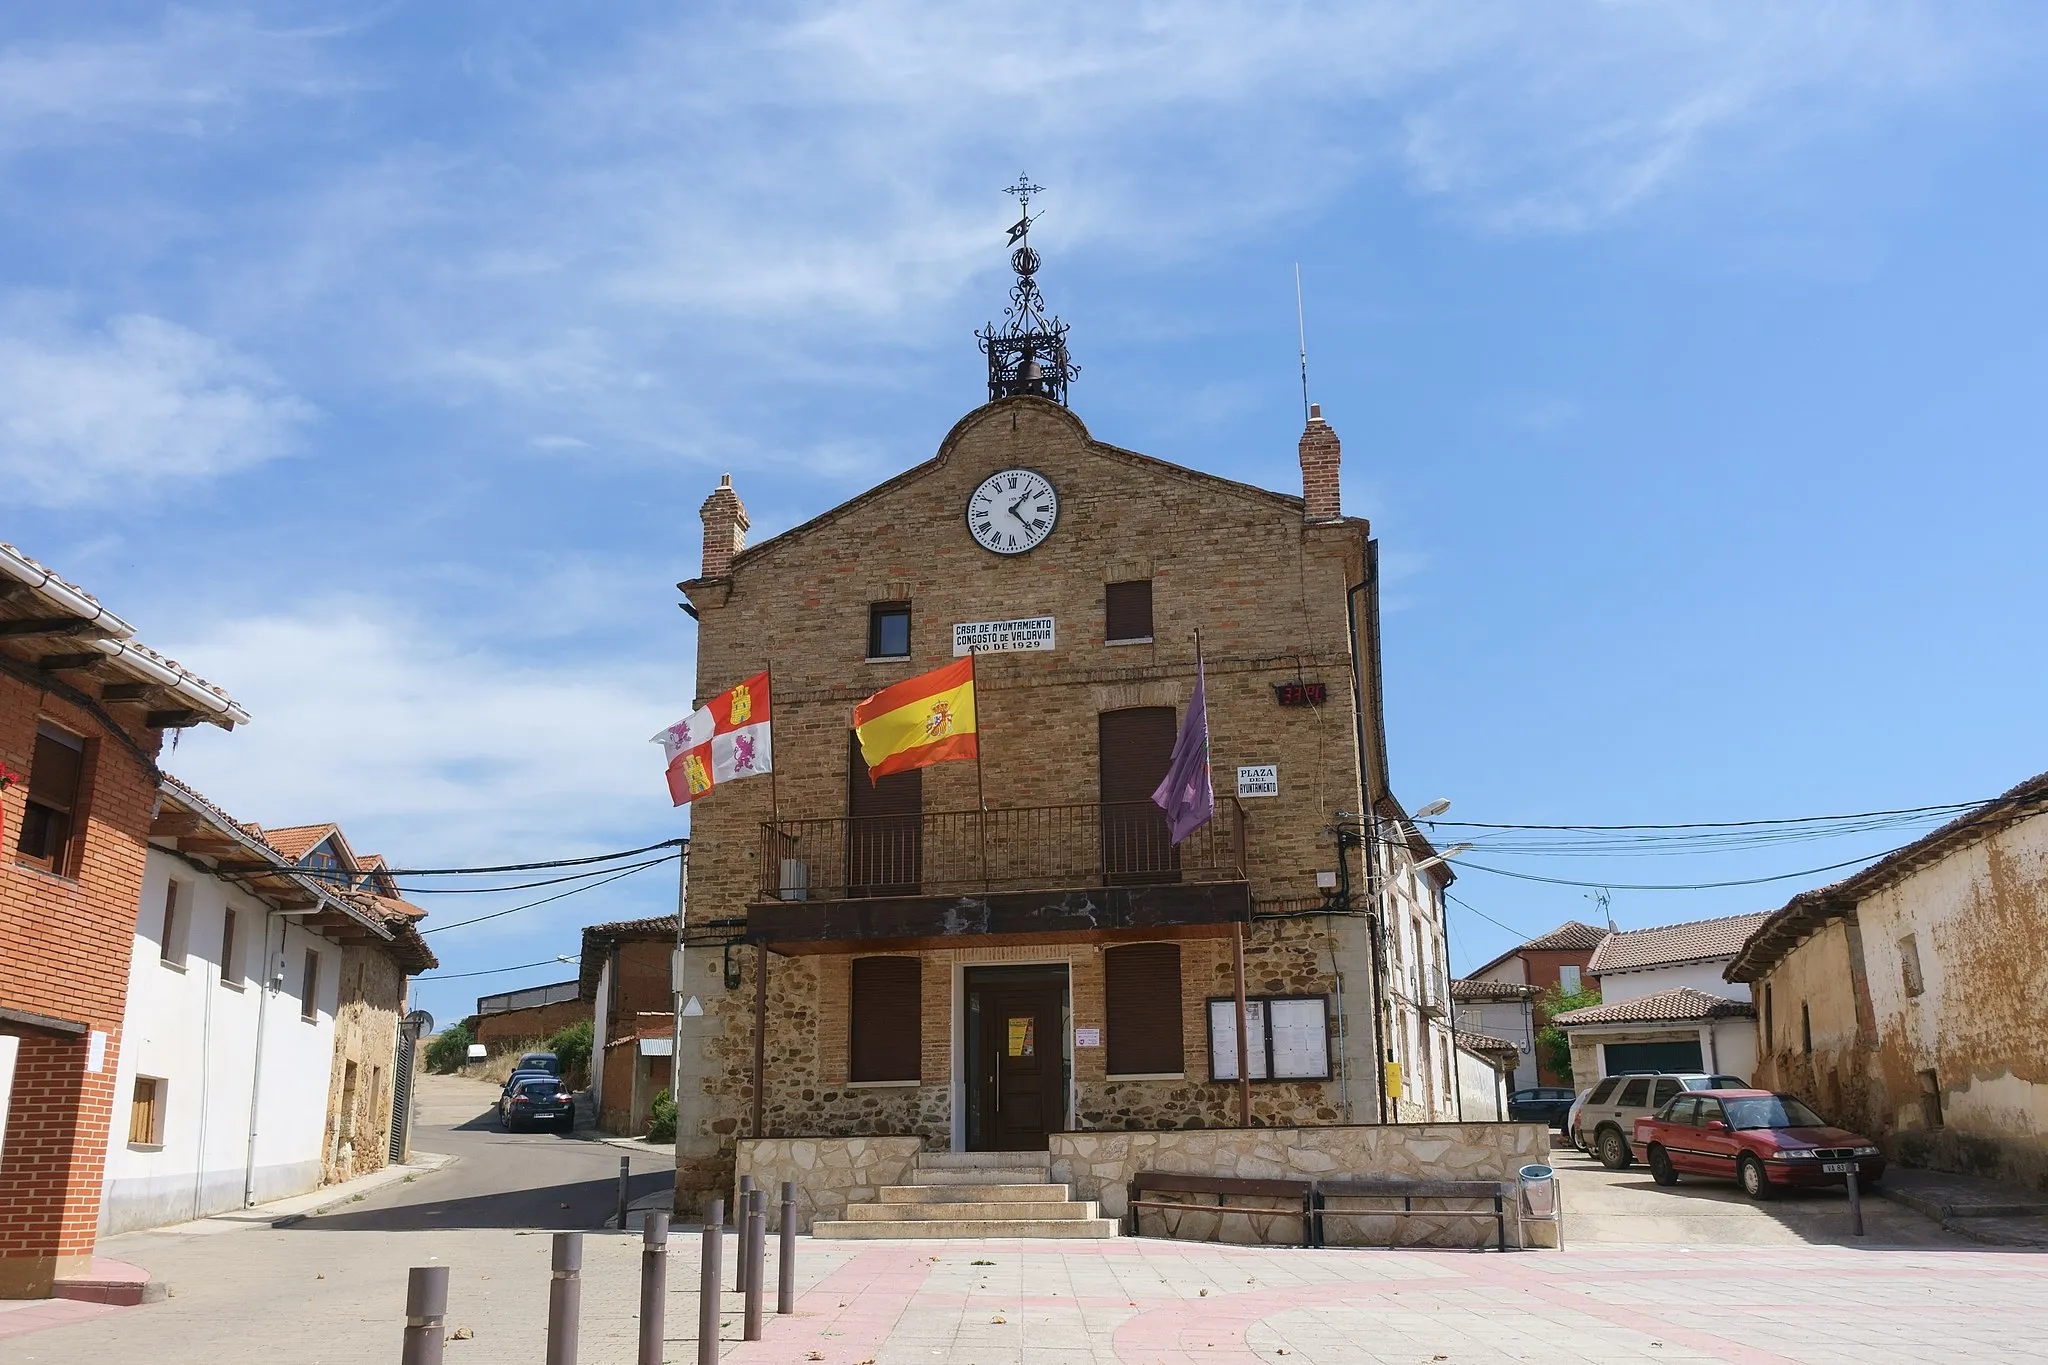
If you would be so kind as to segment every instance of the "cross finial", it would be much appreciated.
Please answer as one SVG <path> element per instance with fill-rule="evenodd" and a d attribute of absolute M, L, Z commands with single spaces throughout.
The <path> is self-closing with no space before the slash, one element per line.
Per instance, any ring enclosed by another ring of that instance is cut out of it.
<path fill-rule="evenodd" d="M 1009 244 L 1013 246 L 1026 239 L 1033 219 L 1029 212 L 1030 197 L 1042 191 L 1042 187 L 1030 182 L 1027 176 L 1021 173 L 1016 183 L 1005 188 L 1004 192 L 1017 198 L 1020 205 L 1020 219 L 1008 230 Z"/>

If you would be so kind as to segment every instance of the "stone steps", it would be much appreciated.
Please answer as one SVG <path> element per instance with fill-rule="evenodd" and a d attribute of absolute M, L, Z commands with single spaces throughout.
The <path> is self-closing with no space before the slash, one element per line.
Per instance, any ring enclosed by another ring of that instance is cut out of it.
<path fill-rule="evenodd" d="M 1119 1235 L 1118 1222 L 1101 1217 L 1097 1202 L 1075 1200 L 1067 1185 L 1051 1183 L 1049 1154 L 1032 1152 L 919 1152 L 903 1185 L 883 1187 L 875 1203 L 848 1205 L 842 1219 L 814 1222 L 812 1236 L 827 1239 L 868 1239 L 1105 1238 Z"/>
<path fill-rule="evenodd" d="M 821 1221 L 813 1224 L 812 1234 L 814 1238 L 870 1240 L 891 1239 L 992 1239 L 1015 1238 L 1054 1239 L 1104 1239 L 1119 1236 L 1119 1224 L 1110 1218 L 1044 1219 L 869 1221 Z"/>
<path fill-rule="evenodd" d="M 1069 1200 L 1068 1187 L 1040 1181 L 1036 1183 L 939 1183 L 881 1187 L 879 1202 L 885 1204 L 950 1203 L 970 1196 L 977 1201 L 1031 1204 L 1054 1203 Z"/>
<path fill-rule="evenodd" d="M 1056 1201 L 1019 1201 L 929 1202 L 850 1204 L 845 1211 L 845 1220 L 854 1222 L 992 1221 L 1090 1220 L 1100 1216 L 1096 1201 L 1076 1201 L 1064 1198 Z M 1066 1195 L 1065 1187 L 1049 1186 L 1057 1194 Z"/>

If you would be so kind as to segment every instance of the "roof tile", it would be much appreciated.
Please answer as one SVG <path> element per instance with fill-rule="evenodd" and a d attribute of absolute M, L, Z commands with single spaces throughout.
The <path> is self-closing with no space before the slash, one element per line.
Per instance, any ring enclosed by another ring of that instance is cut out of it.
<path fill-rule="evenodd" d="M 1586 1007 L 1556 1016 L 1554 1022 L 1567 1028 L 1587 1025 L 1662 1022 L 1700 1022 L 1724 1018 L 1755 1017 L 1755 1006 L 1750 1002 L 1711 995 L 1689 987 L 1613 1003 Z"/>
<path fill-rule="evenodd" d="M 1594 953 L 1587 971 L 1596 977 L 1618 972 L 1722 958 L 1733 958 L 1756 927 L 1768 917 L 1768 912 L 1753 912 L 1739 915 L 1619 932 L 1608 936 Z"/>

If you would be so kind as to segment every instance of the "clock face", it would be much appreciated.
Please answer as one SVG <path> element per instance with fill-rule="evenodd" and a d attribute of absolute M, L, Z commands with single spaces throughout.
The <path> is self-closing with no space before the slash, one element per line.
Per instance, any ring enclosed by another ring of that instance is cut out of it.
<path fill-rule="evenodd" d="M 1058 496 L 1049 480 L 1031 469 L 1013 468 L 997 472 L 982 482 L 969 498 L 966 511 L 968 528 L 975 541 L 990 552 L 1007 555 L 1024 553 L 1043 543 L 1051 535 L 1058 518 Z"/>

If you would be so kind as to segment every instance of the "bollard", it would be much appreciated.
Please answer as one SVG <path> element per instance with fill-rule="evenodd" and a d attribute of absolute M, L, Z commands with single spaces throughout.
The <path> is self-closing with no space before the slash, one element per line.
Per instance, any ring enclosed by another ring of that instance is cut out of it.
<path fill-rule="evenodd" d="M 629 1192 L 630 1158 L 622 1156 L 619 1161 L 619 1169 L 617 1187 L 617 1229 L 622 1233 L 627 1231 L 627 1221 L 629 1205 Z"/>
<path fill-rule="evenodd" d="M 713 1199 L 706 1204 L 702 1231 L 698 1327 L 698 1365 L 718 1365 L 720 1352 L 721 1290 L 721 1266 L 724 1207 L 723 1200 Z"/>
<path fill-rule="evenodd" d="M 401 1361 L 403 1365 L 442 1365 L 445 1340 L 444 1322 L 446 1310 L 449 1267 L 443 1266 L 412 1267 L 409 1272 L 406 1307 L 406 1318 Z"/>
<path fill-rule="evenodd" d="M 666 1258 L 669 1217 L 668 1213 L 649 1210 L 644 1227 L 639 1325 L 640 1329 L 638 1365 L 662 1365 L 665 1327 Z"/>
<path fill-rule="evenodd" d="M 760 1341 L 762 1333 L 763 1261 L 765 1250 L 765 1191 L 756 1187 L 748 1192 L 742 1254 L 748 1263 L 744 1301 L 743 1340 Z"/>
<path fill-rule="evenodd" d="M 742 1294 L 747 1290 L 748 1259 L 744 1251 L 746 1240 L 746 1219 L 749 1208 L 749 1196 L 756 1188 L 756 1180 L 752 1175 L 741 1177 L 738 1193 L 733 1209 L 737 1251 L 733 1292 Z"/>
<path fill-rule="evenodd" d="M 790 1316 L 794 1311 L 795 1285 L 795 1248 L 796 1188 L 794 1182 L 786 1182 L 782 1184 L 779 1233 L 777 1314 Z"/>
<path fill-rule="evenodd" d="M 1851 1220 L 1851 1228 L 1853 1235 L 1860 1237 L 1865 1234 L 1858 1173 L 1853 1168 L 1847 1173 L 1846 1182 Z"/>
<path fill-rule="evenodd" d="M 580 1307 L 580 1274 L 584 1236 L 579 1232 L 558 1232 L 553 1235 L 552 1275 L 549 1292 L 548 1320 L 545 1365 L 577 1365 Z"/>

